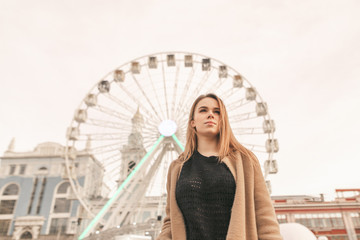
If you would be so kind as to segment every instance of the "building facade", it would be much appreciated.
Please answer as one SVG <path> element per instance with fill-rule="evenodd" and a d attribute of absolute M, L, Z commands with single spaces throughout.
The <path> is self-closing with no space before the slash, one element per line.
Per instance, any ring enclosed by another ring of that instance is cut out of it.
<path fill-rule="evenodd" d="M 308 196 L 276 196 L 272 197 L 274 203 L 275 209 L 279 223 L 292 223 L 294 222 L 302 224 L 312 231 L 317 237 L 327 237 L 328 240 L 356 240 L 360 239 L 360 189 L 338 189 L 336 192 L 337 196 L 334 201 L 325 201 L 323 196 L 318 197 Z"/>
<path fill-rule="evenodd" d="M 68 181 L 64 158 L 65 147 L 55 143 L 48 142 L 40 144 L 32 152 L 13 152 L 13 142 L 1 158 L 0 173 L 0 239 L 53 239 L 72 239 L 77 232 L 81 222 L 82 208 L 79 202 L 76 198 Z M 79 183 L 87 189 L 86 194 L 89 198 L 100 195 L 101 187 L 96 180 L 102 178 L 103 172 L 100 164 L 89 154 L 85 151 L 77 153 L 77 157 L 74 164 L 76 168 Z"/>

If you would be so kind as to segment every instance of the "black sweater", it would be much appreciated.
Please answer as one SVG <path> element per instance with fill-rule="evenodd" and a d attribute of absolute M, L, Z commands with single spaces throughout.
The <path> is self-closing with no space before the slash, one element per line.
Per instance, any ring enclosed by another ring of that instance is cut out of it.
<path fill-rule="evenodd" d="M 184 164 L 178 181 L 176 187 L 176 197 L 177 203 L 184 217 L 186 229 L 187 240 L 222 240 L 226 239 L 227 232 L 231 214 L 231 209 L 233 204 L 235 192 L 235 181 L 233 176 L 227 166 L 223 163 L 219 163 L 217 156 L 205 157 L 196 151 L 190 159 Z"/>

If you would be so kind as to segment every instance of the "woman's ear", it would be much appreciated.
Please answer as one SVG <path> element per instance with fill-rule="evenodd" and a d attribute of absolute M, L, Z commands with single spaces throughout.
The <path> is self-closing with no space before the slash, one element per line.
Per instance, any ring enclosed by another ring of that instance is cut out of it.
<path fill-rule="evenodd" d="M 191 120 L 190 124 L 192 125 L 190 126 L 194 128 L 195 127 L 195 123 L 194 120 Z"/>

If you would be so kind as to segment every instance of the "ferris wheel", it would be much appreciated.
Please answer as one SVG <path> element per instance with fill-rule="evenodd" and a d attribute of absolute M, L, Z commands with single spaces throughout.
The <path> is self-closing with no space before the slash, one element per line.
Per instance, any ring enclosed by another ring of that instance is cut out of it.
<path fill-rule="evenodd" d="M 256 154 L 263 168 L 264 176 L 270 190 L 269 174 L 277 174 L 278 168 L 274 155 L 279 150 L 278 141 L 274 138 L 275 125 L 269 114 L 267 105 L 252 84 L 242 75 L 231 67 L 215 59 L 199 54 L 184 52 L 164 52 L 144 56 L 128 62 L 108 73 L 92 87 L 76 110 L 67 132 L 67 143 L 65 161 L 68 177 L 76 197 L 89 215 L 95 217 L 108 229 L 129 218 L 129 211 L 147 196 L 165 196 L 166 192 L 165 184 L 168 166 L 183 150 L 189 113 L 193 101 L 201 94 L 215 93 L 223 100 L 227 109 L 232 130 L 240 143 Z M 98 165 L 98 169 L 91 171 L 94 176 L 86 176 L 92 180 L 93 192 L 84 186 L 76 168 L 76 160 L 80 152 L 89 154 Z M 108 201 L 108 208 L 99 213 L 92 199 L 98 195 Z M 159 206 L 159 211 L 163 211 L 163 206 Z M 120 209 L 128 209 L 119 214 Z"/>

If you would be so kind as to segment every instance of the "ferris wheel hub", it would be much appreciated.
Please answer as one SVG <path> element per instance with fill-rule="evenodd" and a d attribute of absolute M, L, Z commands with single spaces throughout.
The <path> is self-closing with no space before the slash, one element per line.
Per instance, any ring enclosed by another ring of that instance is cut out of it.
<path fill-rule="evenodd" d="M 163 120 L 158 127 L 159 132 L 166 137 L 169 137 L 176 133 L 177 128 L 177 124 L 172 120 Z"/>

